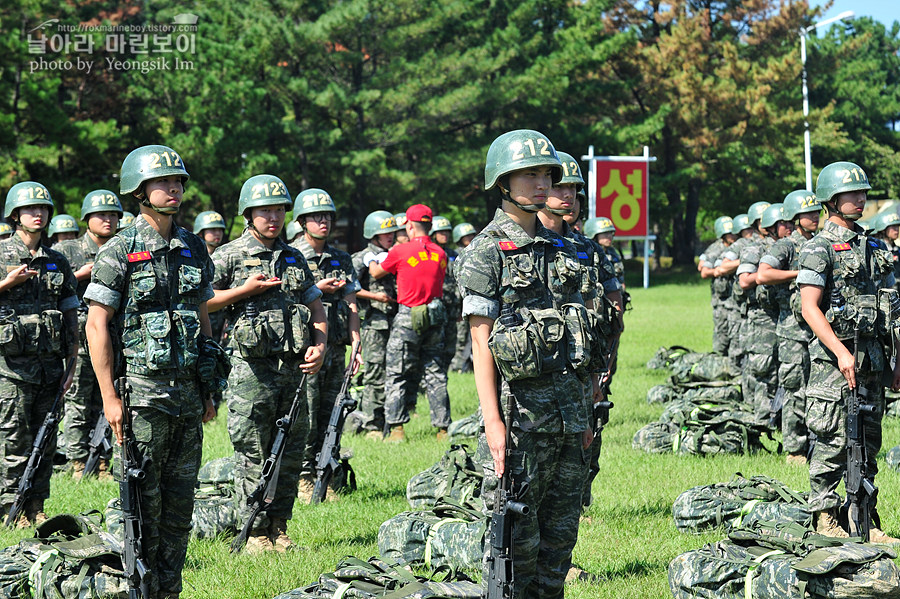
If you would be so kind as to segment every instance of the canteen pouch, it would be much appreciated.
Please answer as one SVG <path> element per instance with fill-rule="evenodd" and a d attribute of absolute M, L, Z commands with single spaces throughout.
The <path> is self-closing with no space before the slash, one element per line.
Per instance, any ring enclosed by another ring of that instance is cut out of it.
<path fill-rule="evenodd" d="M 31 355 L 36 354 L 40 351 L 41 325 L 41 314 L 26 314 L 18 316 L 18 324 L 17 331 L 20 336 L 20 341 L 23 355 Z"/>
<path fill-rule="evenodd" d="M 530 317 L 533 324 L 529 324 L 541 361 L 541 373 L 549 373 L 563 370 L 566 365 L 565 347 L 561 343 L 564 339 L 566 328 L 562 314 L 553 308 L 530 310 Z"/>
<path fill-rule="evenodd" d="M 264 358 L 283 353 L 287 347 L 285 321 L 283 312 L 279 309 L 261 311 L 255 318 L 248 318 L 245 313 L 238 319 L 233 328 L 232 334 L 241 356 L 248 359 Z"/>
<path fill-rule="evenodd" d="M 602 351 L 597 346 L 596 336 L 592 331 L 591 320 L 588 310 L 582 304 L 568 303 L 561 307 L 565 323 L 567 359 L 570 366 L 580 374 L 588 375 L 593 357 Z"/>
<path fill-rule="evenodd" d="M 448 319 L 447 310 L 442 300 L 437 298 L 428 303 L 427 307 L 429 322 L 431 326 L 437 326 L 445 324 Z"/>
<path fill-rule="evenodd" d="M 146 367 L 151 370 L 167 370 L 177 367 L 173 360 L 170 336 L 172 325 L 167 311 L 159 311 L 146 313 L 141 315 L 142 326 L 146 334 Z"/>
<path fill-rule="evenodd" d="M 878 305 L 878 331 L 880 336 L 890 336 L 897 325 L 893 324 L 900 318 L 900 294 L 896 289 L 890 288 L 878 289 L 877 301 Z"/>
<path fill-rule="evenodd" d="M 310 343 L 310 337 L 309 324 L 311 316 L 309 308 L 303 304 L 292 304 L 290 307 L 289 322 L 291 337 L 291 351 L 296 354 L 303 356 Z"/>
<path fill-rule="evenodd" d="M 23 344 L 18 317 L 12 309 L 5 307 L 0 314 L 0 355 L 7 356 L 21 355 L 23 352 Z"/>
<path fill-rule="evenodd" d="M 422 305 L 418 306 L 410 307 L 411 326 L 416 334 L 422 334 L 431 326 L 429 310 L 428 309 L 428 305 Z"/>
<path fill-rule="evenodd" d="M 58 310 L 46 310 L 40 314 L 41 326 L 41 342 L 45 351 L 53 355 L 60 356 L 64 355 L 65 351 L 65 332 L 62 313 Z"/>
<path fill-rule="evenodd" d="M 858 321 L 859 325 L 859 336 L 864 337 L 872 337 L 877 333 L 878 313 L 877 295 L 866 294 L 847 297 L 844 305 L 837 312 L 831 307 L 826 313 L 826 318 L 831 325 L 836 336 L 840 339 L 851 339 L 854 335 L 854 329 Z M 840 293 L 837 289 L 831 293 Z"/>
<path fill-rule="evenodd" d="M 172 325 L 174 329 L 177 354 L 178 368 L 190 368 L 195 366 L 198 356 L 198 343 L 200 332 L 200 323 L 196 312 L 185 310 L 174 310 L 172 316 Z"/>
<path fill-rule="evenodd" d="M 538 377 L 541 373 L 541 363 L 537 348 L 532 337 L 529 333 L 528 323 L 524 320 L 515 326 L 508 326 L 502 323 L 501 319 L 496 319 L 488 341 L 488 346 L 500 373 L 506 381 L 513 381 Z"/>
<path fill-rule="evenodd" d="M 180 295 L 188 297 L 198 296 L 201 282 L 201 272 L 200 268 L 188 265 L 182 265 L 179 269 L 178 286 Z"/>

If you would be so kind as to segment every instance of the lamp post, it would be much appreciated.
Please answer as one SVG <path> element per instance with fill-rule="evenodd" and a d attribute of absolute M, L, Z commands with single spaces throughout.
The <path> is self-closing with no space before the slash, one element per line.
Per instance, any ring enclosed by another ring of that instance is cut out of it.
<path fill-rule="evenodd" d="M 804 127 L 804 152 L 806 184 L 806 189 L 811 191 L 812 188 L 810 133 L 808 119 L 809 109 L 806 64 L 806 37 L 808 33 L 814 30 L 841 20 L 853 18 L 856 14 L 852 11 L 845 11 L 836 16 L 800 29 L 800 40 L 802 71 L 802 89 L 803 105 Z"/>

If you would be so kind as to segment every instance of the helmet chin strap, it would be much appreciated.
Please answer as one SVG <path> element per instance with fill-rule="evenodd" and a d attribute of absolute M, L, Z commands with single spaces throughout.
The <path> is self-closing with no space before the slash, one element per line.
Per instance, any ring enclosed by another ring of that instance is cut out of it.
<path fill-rule="evenodd" d="M 170 207 L 159 207 L 152 205 L 146 197 L 141 199 L 141 205 L 148 207 L 160 214 L 169 215 L 173 215 L 178 213 L 180 206 Z"/>
<path fill-rule="evenodd" d="M 524 204 L 512 198 L 508 191 L 501 187 L 502 198 L 512 203 L 521 210 L 528 213 L 536 213 L 542 210 L 546 207 L 546 203 Z"/>
<path fill-rule="evenodd" d="M 43 229 L 44 228 L 39 228 L 27 227 L 21 224 L 21 221 L 18 225 L 21 229 L 29 233 L 34 234 L 40 233 Z"/>
<path fill-rule="evenodd" d="M 547 208 L 547 211 L 555 215 L 560 216 L 566 216 L 571 214 L 575 211 L 572 209 L 557 209 Z"/>

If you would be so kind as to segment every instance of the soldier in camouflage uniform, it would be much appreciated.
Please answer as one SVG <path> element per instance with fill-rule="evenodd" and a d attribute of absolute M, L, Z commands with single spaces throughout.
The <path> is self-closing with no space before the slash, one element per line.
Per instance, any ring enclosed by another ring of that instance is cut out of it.
<path fill-rule="evenodd" d="M 194 221 L 193 232 L 203 240 L 210 255 L 223 244 L 225 233 L 225 222 L 222 215 L 214 211 L 204 211 L 197 215 Z M 209 316 L 214 338 L 218 341 L 222 339 L 225 322 L 225 311 L 211 312 Z M 222 397 L 218 397 L 214 399 L 217 406 Z"/>
<path fill-rule="evenodd" d="M 115 193 L 109 190 L 100 189 L 88 193 L 83 200 L 80 217 L 87 227 L 87 231 L 81 238 L 60 243 L 56 249 L 67 258 L 75 274 L 80 305 L 78 317 L 81 334 L 80 358 L 76 366 L 74 383 L 66 397 L 64 433 L 67 458 L 72 468 L 73 476 L 76 480 L 81 478 L 90 449 L 91 434 L 99 418 L 104 418 L 102 398 L 87 349 L 87 341 L 84 331 L 87 319 L 87 307 L 82 299 L 90 281 L 92 269 L 98 250 L 116 234 L 119 217 L 122 213 L 121 203 Z M 111 478 L 108 472 L 108 456 L 103 456 L 99 463 L 99 473 L 102 480 Z"/>
<path fill-rule="evenodd" d="M 407 220 L 405 211 L 394 215 L 394 219 L 398 229 L 395 234 L 395 245 L 401 245 L 409 242 L 410 239 L 405 229 L 406 222 Z"/>
<path fill-rule="evenodd" d="M 360 324 L 356 295 L 360 287 L 350 255 L 327 243 L 328 236 L 333 229 L 336 212 L 333 198 L 323 189 L 311 188 L 300 193 L 295 199 L 293 218 L 299 222 L 305 232 L 291 245 L 302 253 L 308 264 L 318 288 L 322 293 L 322 301 L 327 317 L 327 349 L 321 371 L 308 379 L 307 390 L 310 429 L 304 452 L 298 495 L 301 500 L 308 503 L 311 498 L 316 475 L 315 465 L 317 452 L 321 449 L 332 410 L 341 387 L 345 368 L 346 345 L 360 343 Z M 329 487 L 327 498 L 332 499 L 337 497 Z M 354 371 L 362 361 L 358 356 Z"/>
<path fill-rule="evenodd" d="M 169 147 L 151 144 L 132 151 L 123 161 L 120 179 L 121 197 L 133 196 L 142 206 L 134 225 L 122 230 L 99 250 L 83 300 L 90 302 L 86 331 L 93 365 L 102 394 L 105 415 L 119 444 L 114 451 L 121 452 L 124 408 L 113 381 L 123 372 L 131 389 L 129 415 L 136 454 L 149 459 L 141 486 L 143 500 L 141 510 L 144 555 L 150 570 L 151 597 L 170 599 L 178 597 L 182 589 L 182 574 L 191 527 L 194 491 L 201 459 L 202 423 L 216 416 L 208 385 L 214 382 L 206 348 L 212 343 L 206 303 L 212 296 L 212 263 L 201 240 L 173 220 L 181 205 L 184 183 L 189 177 L 180 155 Z"/>
<path fill-rule="evenodd" d="M 384 427 L 386 349 L 390 334 L 391 324 L 397 311 L 396 288 L 396 277 L 390 274 L 379 279 L 370 276 L 365 260 L 386 253 L 394 245 L 394 233 L 398 228 L 392 214 L 382 209 L 369 214 L 364 221 L 363 234 L 369 243 L 364 249 L 352 255 L 352 264 L 361 287 L 357 294 L 357 302 L 359 306 L 361 319 L 361 353 L 364 366 L 361 382 L 364 387 L 359 408 L 348 416 L 346 426 L 358 433 L 365 429 L 367 438 L 381 439 Z"/>
<path fill-rule="evenodd" d="M 450 369 L 456 372 L 468 372 L 472 371 L 471 354 L 471 340 L 467 320 L 460 317 L 456 324 L 456 347 L 450 365 Z M 467 222 L 463 222 L 454 227 L 452 233 L 453 241 L 461 251 L 466 248 L 477 233 L 477 231 L 473 225 Z"/>
<path fill-rule="evenodd" d="M 133 225 L 135 220 L 135 216 L 130 212 L 124 210 L 122 216 L 119 221 L 117 230 L 121 230 Z"/>
<path fill-rule="evenodd" d="M 78 338 L 76 281 L 68 262 L 62 254 L 41 243 L 41 236 L 48 223 L 54 207 L 49 191 L 40 183 L 28 181 L 14 185 L 7 194 L 3 214 L 8 223 L 16 227 L 16 233 L 0 242 L 0 264 L 6 274 L 0 283 L 0 412 L 4 415 L 0 424 L 0 439 L 2 455 L 0 462 L 0 508 L 5 515 L 14 499 L 19 481 L 26 468 L 35 436 L 52 405 L 61 383 L 66 390 L 71 386 L 74 372 L 63 382 L 63 358 L 76 359 L 79 343 Z M 33 480 L 33 487 L 17 524 L 21 527 L 39 524 L 46 519 L 43 509 L 44 500 L 49 497 L 52 460 L 44 459 Z M 56 430 L 52 432 L 46 455 L 53 455 L 56 450 Z"/>
<path fill-rule="evenodd" d="M 871 233 L 883 242 L 888 250 L 891 252 L 895 278 L 898 282 L 894 286 L 900 289 L 900 244 L 898 244 L 898 237 L 900 237 L 900 216 L 893 210 L 889 210 L 875 216 L 871 221 L 872 225 Z"/>
<path fill-rule="evenodd" d="M 285 185 L 278 177 L 263 174 L 251 177 L 241 187 L 238 211 L 247 223 L 243 234 L 237 239 L 220 247 L 213 255 L 215 296 L 209 303 L 212 310 L 226 312 L 234 325 L 229 341 L 232 352 L 232 368 L 225 396 L 228 407 L 228 430 L 235 452 L 235 504 L 241 516 L 241 527 L 249 516 L 248 497 L 258 485 L 264 461 L 268 458 L 276 431 L 275 421 L 288 412 L 305 373 L 313 377 L 323 363 L 325 348 L 325 314 L 319 290 L 301 252 L 287 245 L 280 237 L 291 198 Z M 308 431 L 307 406 L 304 402 L 287 440 L 278 475 L 278 483 L 271 505 L 257 517 L 247 541 L 247 552 L 286 551 L 295 546 L 287 534 L 287 521 L 291 519 L 296 487 L 302 468 L 302 454 Z M 283 326 L 286 334 L 277 339 L 264 334 L 272 327 Z M 317 337 L 309 344 L 309 324 Z"/>
<path fill-rule="evenodd" d="M 779 309 L 776 331 L 778 339 L 778 394 L 783 394 L 781 417 L 784 450 L 787 454 L 787 463 L 806 465 L 809 446 L 808 431 L 805 419 L 805 392 L 810 370 L 809 346 L 814 335 L 800 315 L 800 298 L 795 282 L 798 271 L 800 251 L 803 245 L 812 238 L 818 228 L 820 205 L 811 191 L 797 190 L 788 194 L 783 201 L 783 219 L 794 221 L 795 229 L 788 238 L 779 239 L 760 259 L 757 281 L 773 289 Z"/>
<path fill-rule="evenodd" d="M 800 254 L 797 282 L 800 288 L 802 316 L 816 336 L 810 347 L 811 366 L 807 391 L 807 425 L 816 438 L 810 460 L 810 510 L 814 512 L 817 533 L 846 538 L 848 534 L 838 524 L 837 511 L 842 501 L 836 490 L 847 469 L 846 400 L 852 387 L 860 390 L 860 399 L 873 408 L 873 412 L 865 414 L 863 427 L 867 455 L 866 474 L 872 486 L 878 469 L 876 458 L 882 443 L 881 421 L 884 409 L 883 388 L 888 379 L 893 390 L 900 388 L 900 360 L 892 370 L 884 351 L 877 321 L 886 317 L 865 306 L 877 305 L 877 295 L 894 286 L 892 257 L 876 240 L 863 234 L 855 222 L 861 217 L 870 185 L 863 169 L 848 161 L 827 165 L 818 175 L 815 195 L 828 211 L 828 218 L 818 234 L 804 245 Z M 873 524 L 870 530 L 870 541 L 874 543 L 897 542 Z M 876 514 L 877 491 L 872 497 L 869 513 Z M 858 346 L 853 342 L 858 333 Z"/>
<path fill-rule="evenodd" d="M 582 304 L 581 289 L 582 270 L 573 244 L 542 226 L 535 214 L 543 208 L 553 182 L 561 180 L 561 165 L 549 139 L 534 130 L 516 130 L 497 137 L 488 150 L 485 172 L 485 190 L 499 188 L 503 200 L 493 219 L 462 254 L 457 265 L 457 280 L 463 292 L 463 314 L 469 321 L 473 344 L 473 364 L 485 430 L 479 441 L 478 458 L 483 462 L 485 475 L 483 496 L 490 508 L 500 476 L 508 469 L 513 491 L 531 509 L 527 516 L 515 516 L 513 527 L 514 597 L 561 598 L 577 535 L 584 483 L 588 473 L 588 448 L 592 439 L 590 423 L 592 408 L 583 391 L 583 385 L 561 344 L 548 340 L 547 350 L 534 348 L 544 355 L 523 354 L 514 347 L 529 328 L 544 330 L 537 321 L 547 326 L 562 321 L 560 310 L 564 304 Z M 508 425 L 511 448 L 506 448 Z"/>
<path fill-rule="evenodd" d="M 64 241 L 68 241 L 76 239 L 80 231 L 77 221 L 71 216 L 67 214 L 58 214 L 52 218 L 47 233 L 53 247 Z"/>
<path fill-rule="evenodd" d="M 774 424 L 772 417 L 775 412 L 772 402 L 777 391 L 777 339 L 776 328 L 778 316 L 778 306 L 771 289 L 757 282 L 757 272 L 760 259 L 778 239 L 789 236 L 793 231 L 793 222 L 784 220 L 781 203 L 766 206 L 758 222 L 758 230 L 762 237 L 755 243 L 749 243 L 740 252 L 741 263 L 737 270 L 738 283 L 746 296 L 744 322 L 742 329 L 742 345 L 745 353 L 742 368 L 742 390 L 744 401 L 755 407 L 755 417 L 759 425 Z"/>
<path fill-rule="evenodd" d="M 13 235 L 14 231 L 13 227 L 6 222 L 0 222 L 0 240 L 9 238 Z"/>
<path fill-rule="evenodd" d="M 715 266 L 720 260 L 725 251 L 737 238 L 733 230 L 733 222 L 730 216 L 721 216 L 715 220 L 714 228 L 717 239 L 699 256 L 698 269 L 703 279 L 710 279 L 711 303 L 714 327 L 713 332 L 713 351 L 723 356 L 727 356 L 730 343 L 728 313 L 726 302 L 731 292 L 731 287 L 728 283 L 726 277 L 715 277 Z"/>
<path fill-rule="evenodd" d="M 432 239 L 446 252 L 448 262 L 446 274 L 444 278 L 442 301 L 447 312 L 448 317 L 444 326 L 442 359 L 445 370 L 449 371 L 450 366 L 457 348 L 457 334 L 458 326 L 463 320 L 461 316 L 461 297 L 457 288 L 454 272 L 454 264 L 459 254 L 451 247 L 452 232 L 453 228 L 450 220 L 445 217 L 438 215 L 433 217 L 431 232 Z"/>
<path fill-rule="evenodd" d="M 714 264 L 713 276 L 717 279 L 722 279 L 728 291 L 724 298 L 723 307 L 727 313 L 728 327 L 728 356 L 735 365 L 740 367 L 743 361 L 743 352 L 740 342 L 740 326 L 742 322 L 741 309 L 739 299 L 744 295 L 735 293 L 735 272 L 740 263 L 739 255 L 741 247 L 752 238 L 754 231 L 750 224 L 748 214 L 739 214 L 732 219 L 732 228 L 738 238 L 730 246 L 726 248 Z"/>

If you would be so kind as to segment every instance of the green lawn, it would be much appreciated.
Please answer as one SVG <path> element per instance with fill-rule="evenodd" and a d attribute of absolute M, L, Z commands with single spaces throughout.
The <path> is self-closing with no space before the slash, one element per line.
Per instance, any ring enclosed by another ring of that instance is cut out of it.
<path fill-rule="evenodd" d="M 722 537 L 721 532 L 689 537 L 676 531 L 671 519 L 671 505 L 678 493 L 692 486 L 728 480 L 735 473 L 772 475 L 801 490 L 807 487 L 806 470 L 785 465 L 783 456 L 769 455 L 700 458 L 648 454 L 631 449 L 632 434 L 645 423 L 657 419 L 663 408 L 645 403 L 646 389 L 665 380 L 667 374 L 645 370 L 644 365 L 659 346 L 677 344 L 708 352 L 712 344 L 708 286 L 684 271 L 669 275 L 652 273 L 650 290 L 638 288 L 639 269 L 632 269 L 634 310 L 627 314 L 618 372 L 611 388 L 616 406 L 604 434 L 600 473 L 593 486 L 594 502 L 582 524 L 574 558 L 581 567 L 597 576 L 598 582 L 572 584 L 566 596 L 580 598 L 669 597 L 666 568 L 672 557 Z M 288 555 L 230 556 L 227 542 L 191 542 L 185 574 L 185 599 L 202 598 L 269 599 L 278 593 L 314 582 L 320 572 L 332 569 L 341 557 L 350 553 L 364 559 L 377 554 L 377 530 L 381 522 L 409 508 L 405 500 L 406 481 L 438 460 L 448 445 L 435 441 L 428 420 L 427 401 L 420 397 L 418 415 L 407 428 L 409 443 L 398 446 L 347 436 L 344 444 L 355 451 L 353 462 L 360 489 L 336 502 L 313 507 L 297 505 L 288 532 L 306 550 Z M 48 513 L 102 508 L 117 491 L 115 484 L 90 481 L 77 485 L 64 475 L 55 475 Z M 879 479 L 882 516 L 887 533 L 900 536 L 900 516 L 895 500 L 899 487 L 897 474 L 885 468 Z M 478 406 L 472 375 L 451 374 L 450 385 L 454 419 L 470 414 Z M 206 426 L 204 461 L 231 453 L 223 417 Z M 884 452 L 898 442 L 899 422 L 893 419 L 886 421 Z M 0 547 L 14 543 L 28 532 L 0 530 Z"/>

